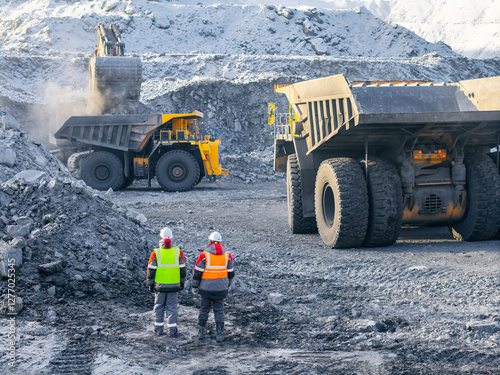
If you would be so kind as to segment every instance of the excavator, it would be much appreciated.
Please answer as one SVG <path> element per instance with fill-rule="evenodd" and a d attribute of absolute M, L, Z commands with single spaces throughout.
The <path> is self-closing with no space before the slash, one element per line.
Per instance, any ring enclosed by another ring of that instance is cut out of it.
<path fill-rule="evenodd" d="M 136 57 L 124 56 L 125 44 L 116 25 L 112 24 L 107 29 L 102 23 L 96 26 L 98 39 L 93 56 L 89 62 L 89 79 L 88 98 L 87 102 L 90 113 L 95 114 L 109 113 L 116 106 L 131 101 L 135 102 L 139 100 L 142 80 L 142 64 L 140 58 Z"/>

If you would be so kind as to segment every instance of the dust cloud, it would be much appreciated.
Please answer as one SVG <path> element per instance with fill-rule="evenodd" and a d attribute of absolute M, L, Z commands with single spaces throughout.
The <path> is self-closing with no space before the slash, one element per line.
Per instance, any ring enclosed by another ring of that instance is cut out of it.
<path fill-rule="evenodd" d="M 53 139 L 53 135 L 63 124 L 69 117 L 77 115 L 86 115 L 86 103 L 85 92 L 80 88 L 69 86 L 63 86 L 54 82 L 47 82 L 45 85 L 42 104 L 34 104 L 28 111 L 28 118 L 26 122 L 29 124 L 25 130 L 31 140 L 37 141 L 46 144 L 55 144 L 55 140 Z"/>

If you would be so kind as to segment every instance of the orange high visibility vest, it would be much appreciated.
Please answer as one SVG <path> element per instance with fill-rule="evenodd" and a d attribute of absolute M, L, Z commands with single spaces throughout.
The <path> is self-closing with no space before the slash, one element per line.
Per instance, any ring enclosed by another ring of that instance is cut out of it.
<path fill-rule="evenodd" d="M 226 252 L 220 255 L 215 255 L 211 253 L 205 251 L 205 259 L 206 257 L 205 269 L 202 275 L 202 279 L 220 279 L 228 277 L 228 271 L 227 267 L 228 261 L 228 253 Z"/>

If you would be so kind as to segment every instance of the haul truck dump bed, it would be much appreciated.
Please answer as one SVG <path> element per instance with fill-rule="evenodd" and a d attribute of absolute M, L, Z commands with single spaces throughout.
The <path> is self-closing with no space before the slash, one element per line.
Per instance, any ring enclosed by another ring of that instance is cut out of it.
<path fill-rule="evenodd" d="M 200 182 L 205 175 L 213 179 L 221 175 L 227 175 L 228 171 L 219 165 L 219 148 L 220 140 L 215 137 L 210 129 L 202 130 L 201 122 L 203 115 L 200 111 L 184 114 L 131 115 L 117 116 L 74 116 L 69 118 L 55 134 L 55 138 L 69 140 L 88 150 L 73 154 L 68 160 L 68 166 L 76 177 L 80 177 L 90 186 L 96 189 L 105 190 L 111 188 L 115 190 L 127 187 L 136 179 L 151 179 L 155 176 L 162 188 L 168 191 L 187 191 Z"/>
<path fill-rule="evenodd" d="M 293 111 L 287 124 L 275 124 L 275 171 L 287 171 L 289 224 L 293 233 L 312 232 L 318 230 L 324 242 L 332 247 L 386 246 L 395 243 L 402 223 L 438 223 L 450 225 L 455 236 L 465 240 L 482 240 L 495 238 L 500 226 L 500 177 L 498 173 L 498 153 L 490 153 L 491 148 L 498 148 L 500 132 L 500 77 L 463 81 L 457 83 L 436 85 L 430 82 L 371 83 L 367 82 L 350 83 L 341 75 L 276 87 L 276 92 L 285 93 Z"/>

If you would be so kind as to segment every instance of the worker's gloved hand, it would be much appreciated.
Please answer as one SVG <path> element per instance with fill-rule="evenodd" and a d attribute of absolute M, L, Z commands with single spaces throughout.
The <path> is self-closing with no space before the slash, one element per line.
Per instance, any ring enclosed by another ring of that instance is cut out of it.
<path fill-rule="evenodd" d="M 182 282 L 180 285 L 180 290 L 183 290 L 184 289 L 184 285 Z"/>
<path fill-rule="evenodd" d="M 194 295 L 199 294 L 199 289 L 197 286 L 196 288 L 192 288 L 192 291 Z"/>
<path fill-rule="evenodd" d="M 152 284 L 148 286 L 148 288 L 150 292 L 154 292 L 155 291 L 154 286 L 154 284 Z"/>

